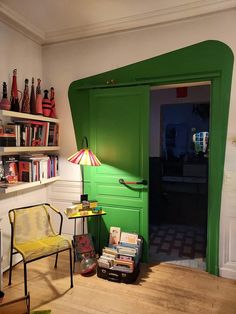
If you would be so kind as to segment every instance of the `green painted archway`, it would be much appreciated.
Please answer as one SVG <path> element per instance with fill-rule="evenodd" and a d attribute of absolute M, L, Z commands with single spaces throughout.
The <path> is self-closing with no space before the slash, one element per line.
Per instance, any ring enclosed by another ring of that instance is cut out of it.
<path fill-rule="evenodd" d="M 233 62 L 234 58 L 231 49 L 223 43 L 218 41 L 209 40 L 162 55 L 117 69 L 72 82 L 69 88 L 69 99 L 78 148 L 80 148 L 84 134 L 88 134 L 89 128 L 87 117 L 89 113 L 89 92 L 91 89 L 127 86 L 150 85 L 149 86 L 190 82 L 211 81 L 211 89 L 210 140 L 208 206 L 208 227 L 207 250 L 207 271 L 218 276 L 219 270 L 219 230 L 222 186 L 228 118 Z"/>

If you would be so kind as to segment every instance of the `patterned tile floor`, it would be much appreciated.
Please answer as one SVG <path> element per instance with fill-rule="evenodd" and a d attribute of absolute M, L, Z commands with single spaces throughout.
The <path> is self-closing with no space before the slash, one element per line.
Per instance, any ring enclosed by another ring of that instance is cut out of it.
<path fill-rule="evenodd" d="M 156 263 L 165 262 L 172 263 L 184 266 L 206 270 L 205 256 L 206 248 L 206 235 L 203 229 L 197 227 L 193 227 L 180 225 L 170 225 L 164 224 L 157 226 L 150 226 L 150 262 L 158 262 Z"/>

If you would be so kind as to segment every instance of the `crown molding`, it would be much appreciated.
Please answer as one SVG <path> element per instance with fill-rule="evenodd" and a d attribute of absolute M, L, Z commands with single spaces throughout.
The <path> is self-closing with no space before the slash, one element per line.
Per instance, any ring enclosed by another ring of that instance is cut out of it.
<path fill-rule="evenodd" d="M 151 11 L 146 13 L 135 15 L 113 20 L 76 27 L 52 31 L 46 33 L 23 19 L 19 14 L 3 4 L 0 4 L 0 20 L 22 33 L 36 42 L 43 45 L 49 45 L 55 43 L 71 40 L 75 40 L 98 36 L 116 32 L 131 30 L 148 27 L 179 20 L 203 15 L 217 12 L 231 9 L 236 7 L 236 0 L 198 0 L 193 2 L 169 8 Z"/>
<path fill-rule="evenodd" d="M 1 21 L 6 24 L 13 28 L 17 31 L 23 34 L 27 37 L 39 44 L 43 44 L 45 40 L 45 33 L 34 25 L 25 20 L 21 15 L 4 4 L 0 3 L 0 21 Z"/>

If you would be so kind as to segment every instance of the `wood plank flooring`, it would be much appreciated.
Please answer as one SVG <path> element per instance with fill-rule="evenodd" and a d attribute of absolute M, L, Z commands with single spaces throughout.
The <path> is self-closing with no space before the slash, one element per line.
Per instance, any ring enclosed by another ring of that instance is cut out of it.
<path fill-rule="evenodd" d="M 67 253 L 59 254 L 58 268 L 54 270 L 54 257 L 50 257 L 32 263 L 28 265 L 28 289 L 30 293 L 31 301 L 31 309 L 51 309 L 53 314 L 130 314 L 134 313 L 139 314 L 170 314 L 189 313 L 214 314 L 212 313 L 232 314 L 236 314 L 236 281 L 226 279 L 210 275 L 202 271 L 169 264 L 143 264 L 141 267 L 141 273 L 136 283 L 131 285 L 110 282 L 99 278 L 95 275 L 88 277 L 84 277 L 77 273 L 74 274 L 74 288 L 70 290 L 69 266 Z M 8 271 L 4 275 L 4 289 L 5 295 L 4 302 L 22 296 L 24 292 L 23 279 L 23 271 L 22 262 L 13 269 L 12 287 L 8 287 Z"/>

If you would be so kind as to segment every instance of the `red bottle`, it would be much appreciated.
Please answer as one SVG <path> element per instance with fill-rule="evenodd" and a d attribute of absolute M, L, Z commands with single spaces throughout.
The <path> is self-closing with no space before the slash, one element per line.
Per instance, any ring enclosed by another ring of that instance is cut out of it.
<path fill-rule="evenodd" d="M 55 101 L 55 92 L 53 87 L 51 87 L 50 92 L 51 109 L 50 117 L 55 118 L 56 118 L 56 114 Z"/>
<path fill-rule="evenodd" d="M 3 95 L 2 99 L 0 103 L 0 109 L 3 110 L 10 110 L 11 105 L 9 100 L 7 98 L 7 86 L 6 82 L 3 82 Z"/>
<path fill-rule="evenodd" d="M 25 86 L 23 96 L 21 108 L 21 112 L 25 113 L 29 113 L 31 112 L 30 109 L 30 104 L 29 93 L 29 89 L 28 85 L 29 81 L 28 79 L 25 79 Z"/>
<path fill-rule="evenodd" d="M 17 85 L 17 81 L 16 74 L 17 76 L 17 71 L 15 68 L 13 71 L 12 85 L 11 94 L 11 110 L 14 111 L 19 112 L 20 110 L 18 95 Z"/>
<path fill-rule="evenodd" d="M 36 114 L 36 104 L 35 91 L 34 82 L 34 78 L 32 78 L 31 92 L 30 99 L 30 110 L 31 114 Z"/>
<path fill-rule="evenodd" d="M 51 102 L 48 97 L 48 90 L 44 90 L 44 97 L 42 101 L 43 111 L 43 115 L 49 117 L 50 117 L 51 111 Z"/>
<path fill-rule="evenodd" d="M 36 89 L 36 114 L 41 115 L 43 115 L 42 100 L 41 88 L 40 83 L 41 85 L 41 81 L 38 77 L 37 81 L 38 83 Z"/>

